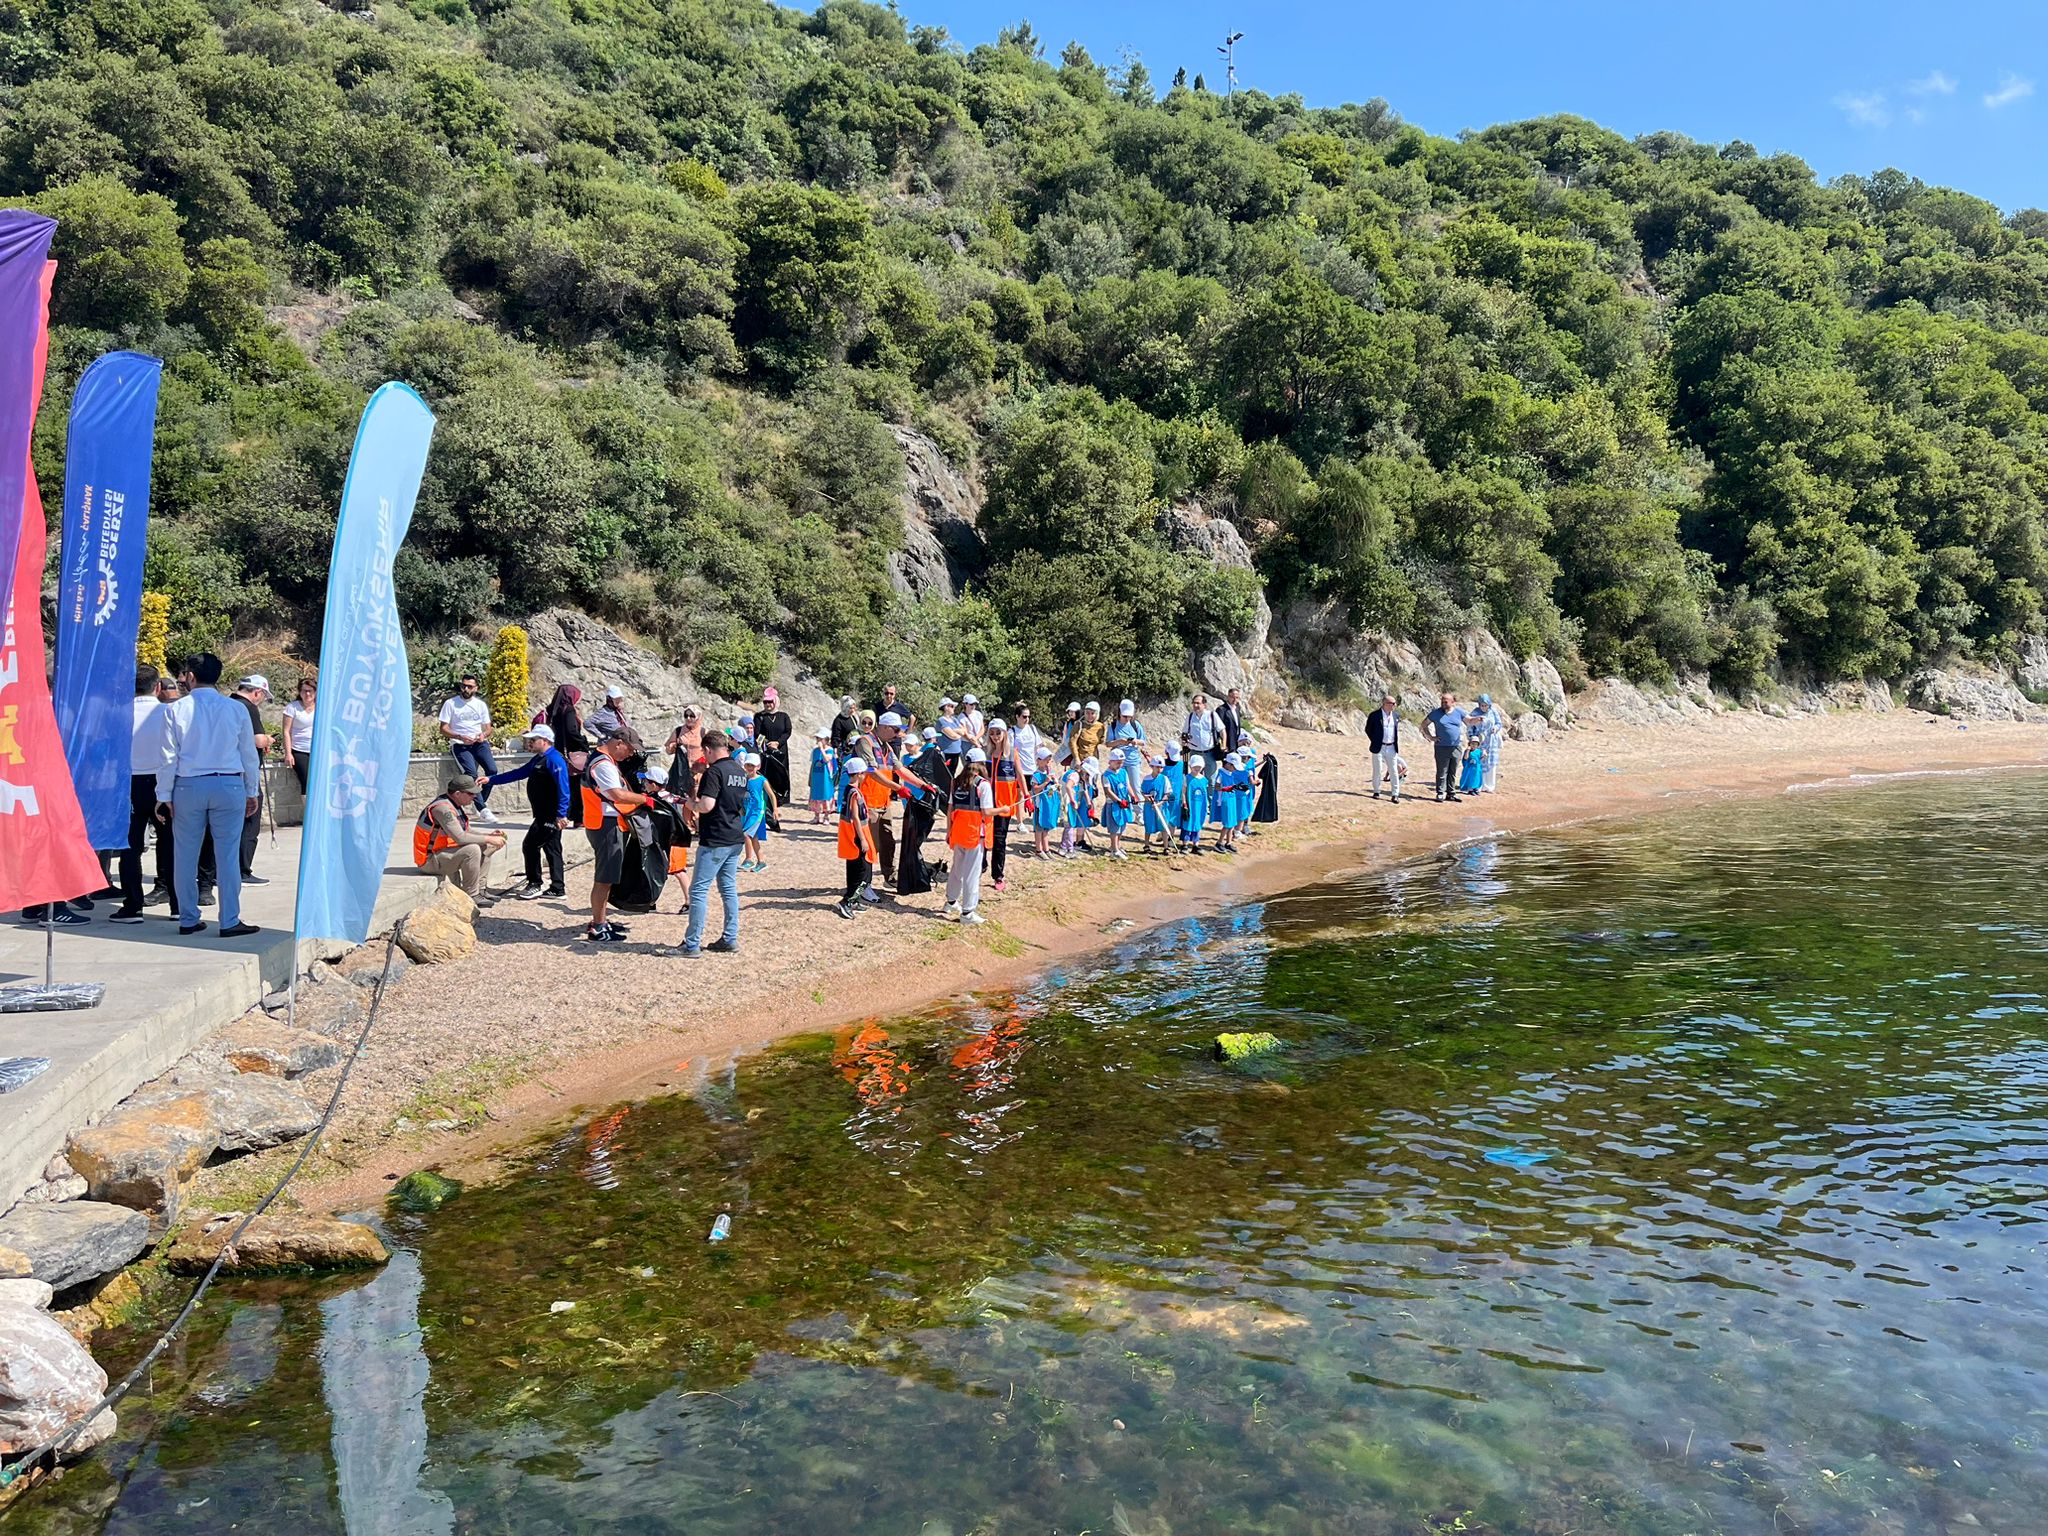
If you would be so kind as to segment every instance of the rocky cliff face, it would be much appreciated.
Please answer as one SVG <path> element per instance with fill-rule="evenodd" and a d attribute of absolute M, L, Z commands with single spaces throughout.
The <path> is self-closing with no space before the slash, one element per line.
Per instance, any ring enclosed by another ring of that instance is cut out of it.
<path fill-rule="evenodd" d="M 1243 689 L 1246 697 L 1255 701 L 1273 680 L 1277 664 L 1270 643 L 1273 616 L 1262 587 L 1256 600 L 1254 620 L 1248 632 L 1232 642 L 1217 641 L 1202 655 L 1195 658 L 1191 669 L 1202 686 L 1219 696 L 1234 687 Z M 1211 515 L 1198 501 L 1172 507 L 1164 514 L 1163 529 L 1172 548 L 1224 569 L 1254 570 L 1250 551 L 1237 527 L 1225 518 Z"/>
<path fill-rule="evenodd" d="M 889 557 L 891 584 L 900 595 L 913 601 L 929 598 L 952 600 L 987 568 L 987 550 L 977 523 L 982 499 L 980 487 L 948 461 L 933 440 L 912 429 L 891 426 L 890 430 L 904 454 L 905 472 L 902 507 L 904 546 Z"/>
<path fill-rule="evenodd" d="M 1353 631 L 1341 605 L 1295 599 L 1276 613 L 1271 634 L 1288 663 L 1290 695 L 1346 694 L 1343 704 L 1323 710 L 1332 720 L 1358 713 L 1361 722 L 1347 722 L 1347 728 L 1362 728 L 1362 717 L 1385 693 L 1393 693 L 1406 709 L 1428 711 L 1445 688 L 1467 699 L 1486 692 L 1511 713 L 1521 706 L 1523 669 L 1488 630 L 1468 630 L 1423 644 L 1378 633 Z M 1549 681 L 1556 681 L 1555 669 L 1543 663 Z M 1555 683 L 1556 696 L 1562 701 L 1562 683 Z"/>

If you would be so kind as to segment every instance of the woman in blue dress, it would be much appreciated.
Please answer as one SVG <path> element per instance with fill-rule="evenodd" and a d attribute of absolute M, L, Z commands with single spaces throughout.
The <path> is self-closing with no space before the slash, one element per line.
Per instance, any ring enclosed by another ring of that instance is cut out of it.
<path fill-rule="evenodd" d="M 835 810 L 839 785 L 838 755 L 830 746 L 831 727 L 820 727 L 815 734 L 816 740 L 810 759 L 808 794 L 814 824 L 824 824 Z"/>

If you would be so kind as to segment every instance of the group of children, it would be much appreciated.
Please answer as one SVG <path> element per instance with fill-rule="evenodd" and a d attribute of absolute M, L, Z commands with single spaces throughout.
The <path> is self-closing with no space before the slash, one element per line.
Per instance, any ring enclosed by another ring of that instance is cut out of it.
<path fill-rule="evenodd" d="M 1125 859 L 1124 840 L 1136 827 L 1142 852 L 1158 857 L 1179 850 L 1201 855 L 1206 829 L 1216 827 L 1215 852 L 1235 852 L 1240 829 L 1250 820 L 1255 801 L 1256 779 L 1252 753 L 1234 752 L 1219 757 L 1214 774 L 1209 773 L 1207 756 L 1172 745 L 1148 758 L 1136 748 L 1109 748 L 1106 767 L 1093 756 L 1060 770 L 1051 766 L 1051 748 L 1038 748 L 1039 764 L 1027 780 L 1035 847 L 1039 856 L 1073 856 L 1097 826 L 1107 835 L 1109 857 Z M 1058 848 L 1051 847 L 1054 832 L 1061 834 Z"/>

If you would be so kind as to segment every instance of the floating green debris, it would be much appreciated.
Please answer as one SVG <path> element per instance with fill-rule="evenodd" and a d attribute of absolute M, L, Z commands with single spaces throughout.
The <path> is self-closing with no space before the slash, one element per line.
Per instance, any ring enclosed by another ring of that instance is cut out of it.
<path fill-rule="evenodd" d="M 1219 1034 L 1214 1040 L 1218 1058 L 1227 1062 L 1236 1062 L 1280 1050 L 1285 1042 L 1268 1031 Z"/>
<path fill-rule="evenodd" d="M 396 1208 L 410 1212 L 430 1212 L 438 1209 L 461 1192 L 460 1182 L 429 1170 L 420 1170 L 408 1175 L 393 1186 L 388 1199 Z"/>

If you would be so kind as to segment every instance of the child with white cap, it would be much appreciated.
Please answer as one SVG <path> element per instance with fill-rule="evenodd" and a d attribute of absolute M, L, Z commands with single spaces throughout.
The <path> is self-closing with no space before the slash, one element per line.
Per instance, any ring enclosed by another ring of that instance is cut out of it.
<path fill-rule="evenodd" d="M 1145 760 L 1145 771 L 1140 783 L 1143 824 L 1143 844 L 1146 854 L 1156 854 L 1170 851 L 1167 840 L 1167 823 L 1165 805 L 1169 787 L 1164 771 L 1165 757 L 1156 754 Z"/>
<path fill-rule="evenodd" d="M 746 851 L 739 866 L 742 871 L 760 872 L 766 869 L 764 854 L 768 824 L 776 808 L 774 792 L 762 773 L 763 760 L 760 753 L 749 751 L 744 758 L 747 794 L 741 828 Z"/>
<path fill-rule="evenodd" d="M 948 797 L 947 843 L 951 853 L 947 882 L 947 902 L 943 915 L 968 924 L 982 924 L 978 909 L 982 867 L 993 838 L 994 802 L 987 776 L 987 753 L 979 747 L 969 749 Z"/>
<path fill-rule="evenodd" d="M 842 776 L 836 800 L 838 825 L 837 852 L 846 865 L 846 890 L 834 909 L 842 918 L 851 920 L 859 910 L 859 899 L 870 892 L 876 850 L 872 829 L 872 810 L 862 789 L 869 765 L 859 755 L 850 755 L 842 763 Z"/>
<path fill-rule="evenodd" d="M 1134 771 L 1126 765 L 1136 763 L 1137 755 L 1135 748 L 1128 752 L 1121 748 L 1110 748 L 1108 766 L 1102 777 L 1103 802 L 1100 818 L 1109 838 L 1111 858 L 1123 861 L 1127 856 L 1121 847 L 1124 830 L 1137 818 L 1137 797 Z"/>
<path fill-rule="evenodd" d="M 1058 774 L 1053 762 L 1054 747 L 1040 743 L 1035 752 L 1036 762 L 1028 782 L 1031 799 L 1035 854 L 1042 860 L 1051 856 L 1050 835 L 1060 824 L 1061 794 Z"/>

